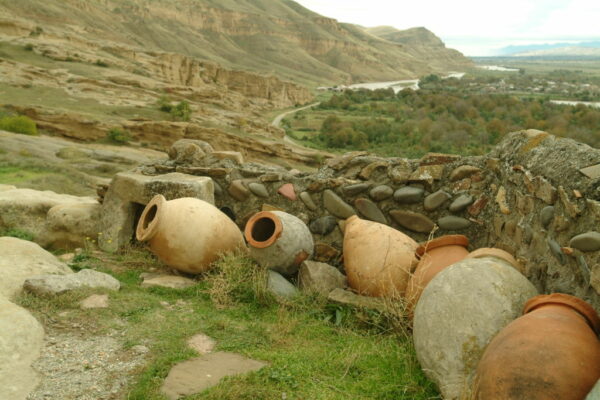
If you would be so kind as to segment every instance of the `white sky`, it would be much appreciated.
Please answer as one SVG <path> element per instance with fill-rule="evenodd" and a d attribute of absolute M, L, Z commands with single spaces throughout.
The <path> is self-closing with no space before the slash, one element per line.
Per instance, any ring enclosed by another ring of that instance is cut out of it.
<path fill-rule="evenodd" d="M 410 2 L 399 0 L 294 0 L 307 8 L 325 16 L 334 18 L 341 22 L 348 22 L 369 27 L 383 25 L 390 25 L 400 29 L 423 26 L 432 31 L 444 41 L 448 47 L 455 48 L 470 56 L 494 55 L 496 49 L 509 45 L 595 40 L 600 40 L 600 0 L 498 0 L 494 1 L 478 0 L 414 0 Z"/>

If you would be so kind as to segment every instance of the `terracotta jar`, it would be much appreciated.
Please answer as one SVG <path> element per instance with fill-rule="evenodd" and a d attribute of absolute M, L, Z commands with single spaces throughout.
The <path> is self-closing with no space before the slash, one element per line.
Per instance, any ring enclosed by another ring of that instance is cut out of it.
<path fill-rule="evenodd" d="M 539 295 L 529 300 L 524 307 L 523 316 L 515 320 L 500 332 L 488 345 L 478 366 L 477 375 L 477 398 L 481 400 L 583 400 L 600 377 L 600 343 L 597 336 L 600 331 L 600 319 L 594 309 L 583 300 L 566 294 Z"/>
<path fill-rule="evenodd" d="M 438 387 L 444 399 L 451 400 L 462 399 L 466 388 L 470 388 L 479 361 L 487 344 L 506 326 L 520 315 L 527 300 L 538 294 L 536 288 L 512 265 L 499 257 L 483 257 L 481 258 L 466 258 L 445 268 L 436 275 L 424 289 L 414 310 L 413 329 L 413 338 L 416 355 L 424 372 Z"/>
<path fill-rule="evenodd" d="M 293 215 L 280 211 L 262 211 L 252 216 L 245 225 L 244 235 L 248 243 L 251 257 L 260 265 L 288 276 L 297 272 L 301 263 L 312 256 L 314 249 L 313 238 L 309 229 L 303 221 Z"/>
<path fill-rule="evenodd" d="M 467 249 L 469 242 L 468 238 L 463 235 L 446 235 L 427 242 L 417 247 L 416 255 L 420 258 L 414 273 L 409 281 L 406 293 L 406 298 L 409 310 L 413 309 L 426 285 L 443 269 L 465 258 L 469 253 Z"/>
<path fill-rule="evenodd" d="M 356 216 L 351 216 L 346 220 L 343 245 L 343 251 L 344 263 L 349 285 L 360 294 L 379 297 L 399 297 L 404 295 L 410 274 L 417 261 L 415 254 L 418 244 L 412 239 L 403 233 L 388 226 L 378 223 L 361 219 Z"/>
<path fill-rule="evenodd" d="M 230 218 L 210 203 L 194 198 L 181 198 L 168 201 L 161 195 L 156 195 L 145 208 L 139 220 L 136 231 L 136 236 L 139 241 L 149 241 L 150 250 L 160 259 L 172 268 L 188 273 L 195 274 L 207 271 L 211 265 L 221 254 L 245 247 L 243 237 L 239 228 Z"/>

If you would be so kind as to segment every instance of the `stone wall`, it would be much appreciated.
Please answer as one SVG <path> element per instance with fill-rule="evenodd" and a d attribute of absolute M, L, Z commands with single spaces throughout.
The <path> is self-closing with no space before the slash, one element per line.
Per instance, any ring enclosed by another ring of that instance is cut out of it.
<path fill-rule="evenodd" d="M 529 130 L 509 134 L 489 155 L 478 157 L 465 157 L 443 154 L 429 154 L 418 160 L 376 157 L 365 152 L 356 152 L 326 161 L 325 165 L 315 173 L 304 173 L 250 163 L 240 163 L 240 158 L 209 153 L 205 147 L 195 157 L 193 140 L 171 152 L 171 160 L 141 167 L 135 172 L 144 175 L 158 175 L 176 172 L 184 174 L 210 177 L 214 183 L 214 204 L 228 214 L 243 229 L 249 217 L 260 210 L 279 209 L 296 215 L 308 224 L 316 243 L 316 259 L 341 267 L 341 256 L 344 219 L 354 214 L 389 225 L 404 232 L 418 241 L 425 241 L 428 237 L 457 233 L 465 234 L 471 241 L 471 249 L 482 247 L 498 247 L 509 251 L 521 261 L 523 271 L 542 292 L 560 291 L 577 295 L 600 307 L 600 234 L 594 234 L 600 220 L 600 151 L 570 140 L 558 139 L 544 132 Z"/>

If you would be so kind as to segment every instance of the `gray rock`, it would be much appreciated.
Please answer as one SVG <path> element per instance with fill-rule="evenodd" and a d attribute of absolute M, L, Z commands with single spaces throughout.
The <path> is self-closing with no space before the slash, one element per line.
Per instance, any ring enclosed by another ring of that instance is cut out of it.
<path fill-rule="evenodd" d="M 600 233 L 591 231 L 573 237 L 570 241 L 570 246 L 577 249 L 585 252 L 589 252 L 596 251 L 600 250 Z"/>
<path fill-rule="evenodd" d="M 424 202 L 424 206 L 425 210 L 430 211 L 435 210 L 444 204 L 448 200 L 451 198 L 450 194 L 442 190 L 440 190 L 431 194 L 425 198 Z"/>
<path fill-rule="evenodd" d="M 93 270 L 85 269 L 74 274 L 60 275 L 42 275 L 29 278 L 24 282 L 23 289 L 38 295 L 53 295 L 84 288 L 99 288 L 113 290 L 119 290 L 121 284 L 115 278 L 107 274 Z"/>
<path fill-rule="evenodd" d="M 171 400 L 175 400 L 181 397 L 192 395 L 203 391 L 218 384 L 225 377 L 238 375 L 253 371 L 259 370 L 268 364 L 250 359 L 234 353 L 222 352 L 216 352 L 208 354 L 176 364 L 170 371 L 161 388 L 161 392 Z"/>
<path fill-rule="evenodd" d="M 333 290 L 337 288 L 343 289 L 347 287 L 347 279 L 337 268 L 325 263 L 313 261 L 304 261 L 300 268 L 298 277 L 299 285 L 303 290 L 316 292 L 322 295 L 326 296 Z"/>
<path fill-rule="evenodd" d="M 395 221 L 400 225 L 405 228 L 411 230 L 415 232 L 424 233 L 429 233 L 434 229 L 435 225 L 428 217 L 422 214 L 409 211 L 399 210 L 393 210 L 389 213 Z"/>
<path fill-rule="evenodd" d="M 540 217 L 541 223 L 544 228 L 547 228 L 553 219 L 554 217 L 554 207 L 552 206 L 547 206 L 542 209 L 540 213 Z"/>
<path fill-rule="evenodd" d="M 52 254 L 48 252 L 35 243 L 28 241 L 11 237 L 0 237 L 0 297 L 10 298 L 18 294 L 21 290 L 25 280 L 34 276 L 46 274 L 56 274 L 60 275 L 69 274 L 73 272 L 67 265 L 60 261 Z"/>
<path fill-rule="evenodd" d="M 326 235 L 330 233 L 334 230 L 337 225 L 337 219 L 332 216 L 324 216 L 312 221 L 309 225 L 309 229 L 313 234 Z"/>
<path fill-rule="evenodd" d="M 252 193 L 259 197 L 263 197 L 264 198 L 269 197 L 269 194 L 265 185 L 259 183 L 254 182 L 250 183 L 249 183 L 248 187 Z"/>
<path fill-rule="evenodd" d="M 359 198 L 354 203 L 359 212 L 367 219 L 376 222 L 383 224 L 387 224 L 387 221 L 384 215 L 374 202 L 368 199 L 363 198 Z"/>
<path fill-rule="evenodd" d="M 277 296 L 285 298 L 292 298 L 298 294 L 298 289 L 291 283 L 280 274 L 272 270 L 268 270 L 268 288 L 271 292 Z"/>
<path fill-rule="evenodd" d="M 394 199 L 398 202 L 404 204 L 409 204 L 416 203 L 420 202 L 424 194 L 424 189 L 418 187 L 406 186 L 397 190 L 394 194 Z"/>
<path fill-rule="evenodd" d="M 383 311 L 385 307 L 383 300 L 379 298 L 358 295 L 348 290 L 345 290 L 340 288 L 336 288 L 328 294 L 328 300 L 340 304 L 361 308 Z"/>
<path fill-rule="evenodd" d="M 366 190 L 370 187 L 370 183 L 358 183 L 360 184 L 356 184 L 343 187 L 342 190 L 345 196 L 354 196 L 365 191 Z"/>
<path fill-rule="evenodd" d="M 181 139 L 172 144 L 168 152 L 170 158 L 176 162 L 191 165 L 203 165 L 207 155 L 213 152 L 212 146 L 206 142 L 200 140 L 188 139 Z"/>
<path fill-rule="evenodd" d="M 471 195 L 463 194 L 458 197 L 453 201 L 449 207 L 450 212 L 459 212 L 464 210 L 473 203 L 474 199 Z"/>
<path fill-rule="evenodd" d="M 438 222 L 439 227 L 444 230 L 460 230 L 468 228 L 470 225 L 470 221 L 464 218 L 455 216 L 446 216 L 439 219 Z"/>
<path fill-rule="evenodd" d="M 561 251 L 561 247 L 560 246 L 556 241 L 551 238 L 547 238 L 546 242 L 547 242 L 549 248 L 554 257 L 562 264 L 564 265 L 566 261 L 566 257 L 565 254 Z"/>
<path fill-rule="evenodd" d="M 333 215 L 339 218 L 345 219 L 351 216 L 356 214 L 355 210 L 348 204 L 332 191 L 328 189 L 323 192 L 323 199 L 324 207 Z"/>
<path fill-rule="evenodd" d="M 309 210 L 313 211 L 317 210 L 317 207 L 311 195 L 307 192 L 302 192 L 299 197 L 305 205 Z"/>
<path fill-rule="evenodd" d="M 379 185 L 381 186 L 377 186 L 371 190 L 369 194 L 372 199 L 376 201 L 381 201 L 386 199 L 392 196 L 394 192 L 392 188 L 386 185 Z"/>
<path fill-rule="evenodd" d="M 39 376 L 30 365 L 39 357 L 43 344 L 44 330 L 40 323 L 26 310 L 12 303 L 0 296 L 0 399 L 13 400 L 19 400 L 26 399 L 28 395 L 37 385 L 39 381 Z"/>

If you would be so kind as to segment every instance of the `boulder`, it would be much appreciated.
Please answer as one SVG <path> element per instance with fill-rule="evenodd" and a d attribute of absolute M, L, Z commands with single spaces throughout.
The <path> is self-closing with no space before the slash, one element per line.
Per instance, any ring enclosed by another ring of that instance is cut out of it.
<path fill-rule="evenodd" d="M 39 357 L 43 343 L 44 330 L 39 322 L 26 310 L 14 304 L 0 296 L 0 399 L 13 400 L 25 400 L 30 392 L 37 386 L 39 379 L 37 374 L 30 365 Z"/>
<path fill-rule="evenodd" d="M 211 145 L 204 141 L 191 139 L 180 139 L 172 145 L 168 152 L 170 158 L 176 162 L 188 165 L 203 165 L 207 155 L 213 153 L 213 149 Z"/>
<path fill-rule="evenodd" d="M 62 275 L 73 273 L 67 265 L 60 261 L 53 255 L 45 250 L 35 243 L 20 239 L 9 237 L 0 237 L 0 297 L 10 298 L 18 293 L 21 289 L 25 280 L 36 275 L 47 274 L 57 274 Z"/>
<path fill-rule="evenodd" d="M 80 203 L 76 204 L 63 204 L 52 207 L 47 213 L 46 228 L 42 241 L 49 246 L 56 248 L 72 248 L 83 247 L 88 240 L 96 240 L 98 237 L 98 226 L 100 218 L 101 209 L 101 205 L 97 203 Z"/>
<path fill-rule="evenodd" d="M 36 276 L 26 279 L 24 283 L 23 288 L 28 291 L 37 295 L 53 295 L 75 290 L 86 288 L 98 289 L 119 290 L 120 284 L 118 280 L 107 274 L 89 269 L 84 269 L 75 274 L 61 275 L 44 275 Z"/>
<path fill-rule="evenodd" d="M 337 288 L 345 289 L 347 286 L 347 279 L 339 270 L 332 266 L 325 263 L 307 260 L 301 264 L 298 277 L 300 287 L 304 290 L 309 291 L 313 291 L 326 296 L 333 290 Z"/>
<path fill-rule="evenodd" d="M 47 221 L 48 214 L 51 209 L 58 206 L 67 207 L 82 207 L 78 210 L 98 210 L 99 204 L 96 199 L 89 197 L 80 197 L 63 194 L 58 194 L 51 191 L 40 191 L 29 189 L 13 189 L 0 191 L 0 230 L 7 229 L 18 229 L 32 234 L 36 242 L 45 247 L 52 245 L 56 242 L 60 242 L 60 237 L 68 237 L 80 244 L 88 236 L 76 237 L 81 229 L 75 229 L 78 223 L 89 227 L 97 221 L 69 221 L 62 224 L 60 214 L 54 214 L 52 222 Z M 97 214 L 80 212 L 79 216 L 71 215 L 75 218 L 81 217 L 90 218 Z M 87 229 L 88 233 L 93 234 L 98 229 Z M 72 228 L 76 231 L 68 231 Z"/>

